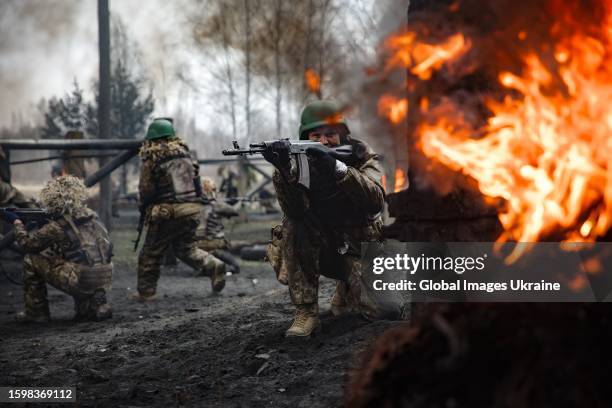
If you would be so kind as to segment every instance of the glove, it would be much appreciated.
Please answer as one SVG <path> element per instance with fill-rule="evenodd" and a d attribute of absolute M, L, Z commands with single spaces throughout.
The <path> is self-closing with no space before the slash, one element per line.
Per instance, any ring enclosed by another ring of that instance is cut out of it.
<path fill-rule="evenodd" d="M 3 215 L 3 219 L 7 222 L 12 224 L 15 221 L 20 219 L 18 215 L 16 213 L 9 211 L 4 211 Z"/>
<path fill-rule="evenodd" d="M 313 148 L 307 149 L 307 153 L 309 157 L 313 158 L 312 164 L 320 175 L 327 177 L 335 177 L 336 169 L 336 159 L 327 152 L 319 149 Z"/>
<path fill-rule="evenodd" d="M 280 140 L 272 143 L 268 149 L 262 154 L 266 161 L 270 162 L 273 165 L 280 170 L 283 169 L 288 169 L 290 166 L 290 142 L 287 140 Z"/>

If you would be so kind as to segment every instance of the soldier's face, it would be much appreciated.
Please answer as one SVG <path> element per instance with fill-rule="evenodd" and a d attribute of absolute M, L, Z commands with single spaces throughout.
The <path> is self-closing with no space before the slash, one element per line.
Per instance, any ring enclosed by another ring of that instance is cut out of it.
<path fill-rule="evenodd" d="M 340 135 L 337 129 L 330 127 L 322 127 L 324 128 L 319 128 L 312 131 L 308 134 L 308 139 L 311 141 L 319 142 L 326 146 L 332 147 L 340 145 Z"/>

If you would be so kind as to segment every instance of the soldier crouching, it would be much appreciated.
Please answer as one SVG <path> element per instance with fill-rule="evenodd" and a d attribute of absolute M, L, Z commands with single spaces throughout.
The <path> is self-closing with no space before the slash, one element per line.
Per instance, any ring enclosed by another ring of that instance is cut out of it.
<path fill-rule="evenodd" d="M 136 298 L 141 301 L 153 300 L 160 274 L 161 261 L 167 249 L 172 247 L 177 257 L 202 275 L 210 276 L 213 292 L 219 292 L 225 287 L 225 264 L 207 252 L 197 247 L 196 230 L 200 222 L 199 217 L 203 205 L 198 165 L 191 158 L 188 147 L 180 138 L 176 137 L 174 128 L 170 120 L 156 119 L 148 128 L 146 139 L 140 150 L 141 167 L 139 186 L 140 205 L 141 213 L 146 214 L 147 234 L 138 259 L 138 278 Z"/>
<path fill-rule="evenodd" d="M 49 222 L 37 229 L 28 232 L 20 219 L 13 219 L 16 241 L 25 252 L 23 271 L 24 275 L 24 292 L 25 310 L 17 315 L 16 320 L 30 322 L 46 322 L 50 318 L 46 283 L 72 296 L 74 300 L 77 320 L 91 320 L 100 321 L 112 317 L 112 311 L 105 295 L 110 291 L 113 267 L 111 260 L 112 248 L 108 233 L 94 212 L 85 206 L 86 188 L 81 180 L 72 176 L 62 176 L 48 182 L 41 192 L 40 201 L 50 215 Z"/>
<path fill-rule="evenodd" d="M 320 327 L 318 300 L 319 275 L 323 275 L 337 280 L 336 290 L 331 300 L 331 311 L 337 316 L 354 310 L 371 319 L 377 317 L 379 312 L 363 287 L 362 272 L 360 261 L 360 242 L 380 240 L 385 193 L 381 183 L 382 174 L 378 157 L 368 146 L 350 136 L 349 129 L 337 104 L 331 101 L 318 101 L 310 104 L 303 110 L 299 132 L 300 139 L 318 142 L 330 148 L 351 145 L 352 156 L 343 163 L 322 150 L 308 149 L 311 185 L 308 191 L 298 187 L 295 163 L 290 159 L 288 141 L 279 140 L 271 151 L 264 153 L 264 157 L 276 167 L 273 179 L 279 202 L 284 214 L 283 223 L 273 230 L 273 239 L 268 251 L 268 256 L 281 283 L 288 284 L 291 299 L 297 310 L 292 326 L 286 332 L 287 337 L 308 336 Z"/>
<path fill-rule="evenodd" d="M 215 181 L 208 177 L 202 177 L 202 187 L 205 200 L 205 204 L 200 214 L 200 223 L 196 231 L 197 244 L 199 248 L 210 253 L 225 263 L 227 270 L 233 274 L 236 274 L 240 272 L 239 264 L 230 252 L 230 244 L 226 238 L 222 218 L 231 218 L 239 215 L 238 211 L 230 205 L 222 201 L 217 201 L 217 187 Z"/>

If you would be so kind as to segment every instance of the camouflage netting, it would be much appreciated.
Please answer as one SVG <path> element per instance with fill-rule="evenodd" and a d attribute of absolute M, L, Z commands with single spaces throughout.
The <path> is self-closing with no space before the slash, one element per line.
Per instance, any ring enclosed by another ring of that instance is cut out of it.
<path fill-rule="evenodd" d="M 141 160 L 151 160 L 156 161 L 162 158 L 182 153 L 184 149 L 188 149 L 188 148 L 184 141 L 177 137 L 170 139 L 164 139 L 149 141 L 145 141 L 142 145 L 139 153 Z"/>
<path fill-rule="evenodd" d="M 84 203 L 87 198 L 87 191 L 82 179 L 69 175 L 58 177 L 48 182 L 41 191 L 40 196 L 41 203 L 50 213 L 55 215 L 68 214 L 73 214 L 84 207 Z"/>

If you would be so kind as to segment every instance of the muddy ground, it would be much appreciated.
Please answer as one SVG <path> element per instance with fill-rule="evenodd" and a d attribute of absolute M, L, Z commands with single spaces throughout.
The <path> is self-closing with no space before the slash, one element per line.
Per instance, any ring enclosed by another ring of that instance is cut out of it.
<path fill-rule="evenodd" d="M 80 406 L 137 406 L 274 407 L 341 407 L 347 374 L 356 363 L 360 351 L 385 330 L 400 323 L 386 321 L 368 322 L 357 316 L 334 319 L 329 311 L 329 301 L 333 288 L 332 281 L 323 279 L 320 297 L 323 331 L 312 339 L 284 339 L 283 334 L 291 323 L 293 311 L 286 288 L 276 282 L 273 271 L 267 263 L 241 261 L 241 274 L 229 276 L 225 290 L 219 295 L 212 295 L 209 278 L 194 277 L 187 266 L 165 267 L 160 281 L 157 301 L 149 304 L 138 303 L 128 298 L 136 283 L 136 255 L 132 253 L 130 240 L 135 237 L 130 220 L 119 224 L 113 234 L 116 247 L 114 285 L 110 297 L 114 312 L 113 320 L 100 323 L 76 323 L 72 321 L 73 305 L 70 297 L 54 289 L 48 291 L 53 322 L 46 324 L 19 324 L 13 321 L 15 313 L 22 309 L 21 289 L 0 275 L 0 386 L 76 386 Z M 266 241 L 272 220 L 229 225 L 230 238 Z M 19 263 L 2 261 L 5 268 L 18 267 Z"/>

